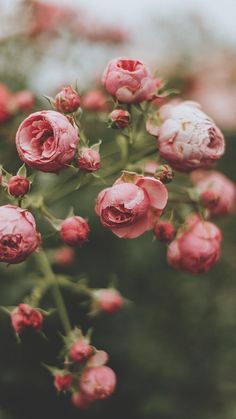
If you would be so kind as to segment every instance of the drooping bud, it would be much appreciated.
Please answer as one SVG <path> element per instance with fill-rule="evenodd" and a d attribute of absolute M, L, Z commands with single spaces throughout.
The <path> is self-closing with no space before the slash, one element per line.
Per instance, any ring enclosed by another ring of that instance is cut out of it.
<path fill-rule="evenodd" d="M 128 125 L 130 121 L 130 117 L 131 117 L 129 112 L 125 110 L 121 109 L 114 109 L 109 115 L 109 116 L 108 120 L 111 127 L 111 128 L 118 129 L 123 129 Z"/>
<path fill-rule="evenodd" d="M 86 147 L 82 147 L 79 152 L 79 155 L 77 161 L 77 166 L 81 171 L 90 172 L 94 172 L 101 168 L 101 159 L 100 155 L 98 151 L 91 148 Z"/>

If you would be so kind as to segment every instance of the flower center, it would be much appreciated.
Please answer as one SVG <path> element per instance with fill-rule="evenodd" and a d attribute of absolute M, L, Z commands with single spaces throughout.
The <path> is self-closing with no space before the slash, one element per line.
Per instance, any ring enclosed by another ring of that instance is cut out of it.
<path fill-rule="evenodd" d="M 118 67 L 128 71 L 133 72 L 137 70 L 137 66 L 141 63 L 139 61 L 135 60 L 119 60 L 117 64 Z"/>

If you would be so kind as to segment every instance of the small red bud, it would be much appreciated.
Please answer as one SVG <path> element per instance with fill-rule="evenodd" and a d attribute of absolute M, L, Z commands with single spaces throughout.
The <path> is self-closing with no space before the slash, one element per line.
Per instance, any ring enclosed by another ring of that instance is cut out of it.
<path fill-rule="evenodd" d="M 80 245 L 87 241 L 90 229 L 88 224 L 86 220 L 83 218 L 79 216 L 72 216 L 62 222 L 60 230 L 60 236 L 63 241 L 67 244 L 71 246 L 75 246 Z"/>
<path fill-rule="evenodd" d="M 72 376 L 69 374 L 56 374 L 54 377 L 54 382 L 55 388 L 59 391 L 67 391 L 71 388 L 72 382 Z"/>
<path fill-rule="evenodd" d="M 22 176 L 17 175 L 12 177 L 11 177 L 8 183 L 8 193 L 15 198 L 22 197 L 27 193 L 28 193 L 30 187 L 30 183 L 28 179 Z"/>
<path fill-rule="evenodd" d="M 66 86 L 68 87 L 65 87 L 56 95 L 55 100 L 55 109 L 60 112 L 67 113 L 71 113 L 76 111 L 80 106 L 80 97 L 76 91 L 70 86 Z"/>
<path fill-rule="evenodd" d="M 169 222 L 165 221 L 161 221 L 155 226 L 154 231 L 156 239 L 161 241 L 164 242 L 169 242 L 173 240 L 175 235 L 176 231 L 173 225 Z"/>
<path fill-rule="evenodd" d="M 87 343 L 86 340 L 82 339 L 81 339 L 73 343 L 70 349 L 70 356 L 73 360 L 74 361 L 78 363 L 82 363 L 86 361 L 88 358 L 92 356 L 94 351 L 92 346 Z"/>
<path fill-rule="evenodd" d="M 43 321 L 43 317 L 41 313 L 37 310 L 33 308 L 26 304 L 21 304 L 13 310 L 11 314 L 11 319 L 12 325 L 16 333 L 20 333 L 24 331 L 26 329 L 31 328 L 37 330 L 41 328 Z"/>

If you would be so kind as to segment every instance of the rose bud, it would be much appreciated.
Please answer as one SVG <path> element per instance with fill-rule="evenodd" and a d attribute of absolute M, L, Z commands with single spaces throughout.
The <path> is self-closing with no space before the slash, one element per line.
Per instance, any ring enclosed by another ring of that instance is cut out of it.
<path fill-rule="evenodd" d="M 65 87 L 56 95 L 55 100 L 55 109 L 59 112 L 68 113 L 72 113 L 76 111 L 77 111 L 80 106 L 80 97 L 76 91 L 70 86 L 66 86 L 68 87 Z"/>
<path fill-rule="evenodd" d="M 59 391 L 67 391 L 71 388 L 72 384 L 72 376 L 69 374 L 63 374 L 65 373 L 59 374 L 55 374 L 54 379 L 54 385 L 58 392 Z"/>
<path fill-rule="evenodd" d="M 109 122 L 112 128 L 117 129 L 123 129 L 129 124 L 130 118 L 130 114 L 128 111 L 121 109 L 114 109 L 109 115 Z"/>
<path fill-rule="evenodd" d="M 96 400 L 102 400 L 107 398 L 112 395 L 115 389 L 116 385 L 116 376 L 113 370 L 106 366 L 102 366 L 98 367 L 94 367 L 86 368 L 83 372 L 80 378 L 79 385 L 81 391 L 85 398 L 91 401 Z"/>
<path fill-rule="evenodd" d="M 175 227 L 170 222 L 164 221 L 160 221 L 154 228 L 154 233 L 157 240 L 164 242 L 169 242 L 173 240 L 176 232 Z"/>
<path fill-rule="evenodd" d="M 229 214 L 233 212 L 235 208 L 236 194 L 236 188 L 234 183 L 229 179 L 225 176 L 219 172 L 215 171 L 211 171 L 197 170 L 192 173 L 191 178 L 193 182 L 201 193 L 201 197 L 203 204 L 210 212 L 211 216 L 219 216 Z"/>
<path fill-rule="evenodd" d="M 188 172 L 197 168 L 208 167 L 217 161 L 224 154 L 225 146 L 224 137 L 220 130 L 210 118 L 205 113 L 201 111 L 200 106 L 196 102 L 185 101 L 181 103 L 165 105 L 159 111 L 161 120 L 163 121 L 159 129 L 158 138 L 158 143 L 160 154 L 174 169 L 184 172 Z"/>
<path fill-rule="evenodd" d="M 68 120 L 65 116 L 57 112 L 48 110 L 50 111 L 41 111 L 32 114 L 22 122 L 18 129 L 16 136 L 16 146 L 21 160 L 34 169 L 46 172 L 52 172 L 56 173 L 62 169 L 66 168 L 72 161 L 76 152 L 78 143 L 78 135 L 77 130 Z"/>
<path fill-rule="evenodd" d="M 102 81 L 103 85 L 110 95 L 122 103 L 138 103 L 143 101 L 150 100 L 154 97 L 157 89 L 155 81 L 148 68 L 139 60 L 132 60 L 128 58 L 117 58 L 109 62 L 103 74 Z"/>
<path fill-rule="evenodd" d="M 163 165 L 159 165 L 155 173 L 155 177 L 163 183 L 166 184 L 166 183 L 170 183 L 173 179 L 174 175 L 174 171 L 173 170 L 169 165 L 165 164 Z"/>
<path fill-rule="evenodd" d="M 79 154 L 76 165 L 81 171 L 90 172 L 94 172 L 101 168 L 101 158 L 99 152 L 95 150 L 92 148 L 82 147 L 79 152 Z"/>
<path fill-rule="evenodd" d="M 23 112 L 29 112 L 33 108 L 35 101 L 35 100 L 34 96 L 32 92 L 28 90 L 23 90 L 14 94 L 13 99 L 14 105 L 15 103 L 16 108 Z"/>
<path fill-rule="evenodd" d="M 220 254 L 220 246 L 222 238 L 221 232 L 217 226 L 212 223 L 202 220 L 197 214 L 189 217 L 184 225 L 180 228 L 174 241 L 172 241 L 168 248 L 167 258 L 170 265 L 177 269 L 187 271 L 196 274 L 206 272 L 218 261 Z"/>
<path fill-rule="evenodd" d="M 8 183 L 8 193 L 11 195 L 16 198 L 21 197 L 28 193 L 30 187 L 30 183 L 28 179 L 27 178 L 22 176 L 17 175 L 12 177 L 11 177 Z"/>
<path fill-rule="evenodd" d="M 92 356 L 94 351 L 92 346 L 88 344 L 86 340 L 85 339 L 81 339 L 75 342 L 74 342 L 70 349 L 70 356 L 73 360 L 74 361 L 78 363 L 82 363 L 86 361 L 88 358 Z"/>
<path fill-rule="evenodd" d="M 36 250 L 40 242 L 40 236 L 36 229 L 35 219 L 29 211 L 12 205 L 0 206 L 0 262 L 3 262 L 13 264 L 24 261 L 30 254 Z"/>
<path fill-rule="evenodd" d="M 100 192 L 96 201 L 96 212 L 100 217 L 101 222 L 105 227 L 110 228 L 112 232 L 121 238 L 135 238 L 141 235 L 147 230 L 151 230 L 156 223 L 167 203 L 168 193 L 166 188 L 160 181 L 150 177 L 137 176 L 135 183 L 123 182 L 114 184 L 113 186 Z"/>
<path fill-rule="evenodd" d="M 94 292 L 95 299 L 97 308 L 105 313 L 109 314 L 120 310 L 120 309 L 123 305 L 124 302 L 122 297 L 120 293 L 115 289 L 109 288 L 111 289 L 101 289 L 97 291 Z"/>
<path fill-rule="evenodd" d="M 63 221 L 61 225 L 60 232 L 60 236 L 63 241 L 67 244 L 71 246 L 75 246 L 80 245 L 87 241 L 90 230 L 89 226 L 86 220 L 83 218 L 79 216 L 72 216 Z"/>
<path fill-rule="evenodd" d="M 90 403 L 81 392 L 76 392 L 72 394 L 72 396 L 71 400 L 73 405 L 77 408 L 82 409 L 80 410 L 86 409 L 89 405 Z"/>
<path fill-rule="evenodd" d="M 83 109 L 87 111 L 102 112 L 107 111 L 108 107 L 107 103 L 107 99 L 103 93 L 99 90 L 93 90 L 95 91 L 90 91 L 85 94 L 82 99 L 82 105 Z"/>
<path fill-rule="evenodd" d="M 54 259 L 55 263 L 61 266 L 69 266 L 73 264 L 75 260 L 75 252 L 73 248 L 64 246 L 56 250 L 54 257 Z"/>
<path fill-rule="evenodd" d="M 31 329 L 38 330 L 42 327 L 43 320 L 43 316 L 42 315 L 38 310 L 34 309 L 28 305 L 26 304 L 21 304 L 13 310 L 11 314 L 11 322 L 14 329 L 17 334 L 21 333 L 27 329 Z"/>

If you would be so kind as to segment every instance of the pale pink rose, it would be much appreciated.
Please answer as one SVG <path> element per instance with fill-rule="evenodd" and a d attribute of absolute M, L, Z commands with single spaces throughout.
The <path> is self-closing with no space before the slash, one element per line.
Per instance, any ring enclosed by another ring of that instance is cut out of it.
<path fill-rule="evenodd" d="M 71 113 L 77 111 L 80 106 L 80 97 L 76 91 L 70 86 L 66 86 L 56 95 L 55 100 L 55 107 L 58 112 Z"/>
<path fill-rule="evenodd" d="M 95 299 L 98 309 L 105 313 L 111 314 L 112 313 L 120 310 L 124 303 L 123 299 L 120 293 L 116 289 L 110 288 L 108 289 L 100 289 L 94 292 Z"/>
<path fill-rule="evenodd" d="M 156 83 L 147 66 L 140 61 L 127 58 L 116 58 L 109 62 L 103 74 L 102 81 L 103 85 L 110 95 L 122 103 L 138 103 L 144 101 L 153 99 L 157 90 Z"/>
<path fill-rule="evenodd" d="M 28 210 L 11 205 L 5 205 L 0 207 L 0 262 L 4 262 L 12 264 L 18 263 L 24 261 L 30 254 L 36 250 L 40 242 L 40 236 L 36 229 L 35 220 L 32 214 Z"/>
<path fill-rule="evenodd" d="M 146 161 L 143 166 L 143 170 L 145 174 L 150 175 L 154 175 L 158 169 L 160 165 L 160 164 L 155 161 L 151 160 L 150 161 Z"/>
<path fill-rule="evenodd" d="M 77 130 L 68 120 L 65 116 L 57 112 L 48 110 L 50 111 L 41 111 L 32 114 L 21 123 L 16 134 L 16 146 L 21 160 L 34 169 L 46 172 L 53 172 L 55 173 L 67 167 L 72 161 L 76 152 L 78 141 L 78 135 Z"/>
<path fill-rule="evenodd" d="M 62 222 L 60 229 L 60 236 L 63 241 L 67 244 L 71 246 L 76 246 L 81 245 L 88 240 L 88 237 L 90 230 L 89 226 L 87 222 L 83 217 L 77 216 L 71 216 Z"/>
<path fill-rule="evenodd" d="M 43 317 L 41 313 L 37 310 L 26 304 L 21 304 L 13 310 L 11 314 L 11 319 L 12 327 L 14 328 L 15 332 L 19 334 L 26 330 L 27 329 L 31 328 L 32 329 L 39 330 L 42 326 L 43 321 Z"/>
<path fill-rule="evenodd" d="M 107 99 L 101 90 L 93 90 L 93 91 L 89 91 L 83 96 L 82 101 L 82 108 L 87 111 L 102 112 L 106 111 L 108 108 Z"/>
<path fill-rule="evenodd" d="M 220 246 L 222 238 L 221 232 L 215 224 L 201 220 L 199 216 L 195 215 L 189 217 L 185 223 L 178 232 L 176 239 L 169 244 L 167 258 L 170 265 L 177 269 L 187 271 L 196 274 L 206 272 L 217 262 L 220 256 Z"/>
<path fill-rule="evenodd" d="M 160 154 L 173 168 L 180 171 L 187 172 L 199 168 L 211 166 L 215 162 L 224 155 L 225 144 L 223 135 L 220 130 L 210 118 L 202 111 L 196 102 L 185 101 L 180 103 L 171 105 L 164 105 L 160 110 L 160 117 L 163 122 L 159 128 L 158 139 Z"/>
<path fill-rule="evenodd" d="M 208 208 L 210 212 L 210 214 L 214 216 L 219 215 L 223 215 L 227 214 L 232 213 L 235 207 L 236 195 L 236 187 L 234 183 L 224 175 L 217 171 L 213 171 L 195 170 L 191 175 L 192 180 L 202 195 L 203 200 Z M 211 198 L 209 194 L 208 196 L 209 205 L 207 205 L 207 194 L 212 193 L 212 197 L 215 202 L 210 205 Z"/>
<path fill-rule="evenodd" d="M 11 93 L 8 88 L 4 84 L 0 83 L 0 123 L 3 122 L 7 121 L 11 116 L 11 111 L 9 107 L 9 103 L 10 103 L 12 97 Z"/>
<path fill-rule="evenodd" d="M 79 385 L 81 392 L 86 399 L 92 401 L 105 399 L 112 395 L 115 389 L 116 385 L 116 376 L 113 370 L 106 366 L 101 366 L 95 367 L 86 368 L 83 372 L 80 378 Z"/>
<path fill-rule="evenodd" d="M 101 221 L 104 226 L 110 228 L 114 234 L 121 238 L 136 238 L 148 230 L 152 229 L 154 225 L 160 216 L 167 203 L 168 195 L 167 189 L 159 180 L 149 177 L 138 176 L 135 183 L 122 182 L 115 184 L 111 187 L 101 191 L 96 200 L 96 211 L 99 216 Z"/>
<path fill-rule="evenodd" d="M 96 367 L 101 366 L 107 363 L 109 358 L 107 353 L 105 351 L 101 350 L 97 350 L 94 355 L 91 356 L 88 360 L 86 364 L 86 367 Z"/>
<path fill-rule="evenodd" d="M 89 172 L 94 172 L 101 168 L 101 160 L 100 153 L 96 150 L 92 148 L 86 147 L 82 147 L 79 151 L 78 159 L 77 160 L 76 164 L 78 168 L 82 171 Z"/>
<path fill-rule="evenodd" d="M 32 92 L 28 90 L 23 90 L 14 94 L 12 100 L 16 109 L 18 109 L 23 112 L 29 112 L 33 108 L 35 101 L 35 100 L 34 96 Z"/>

